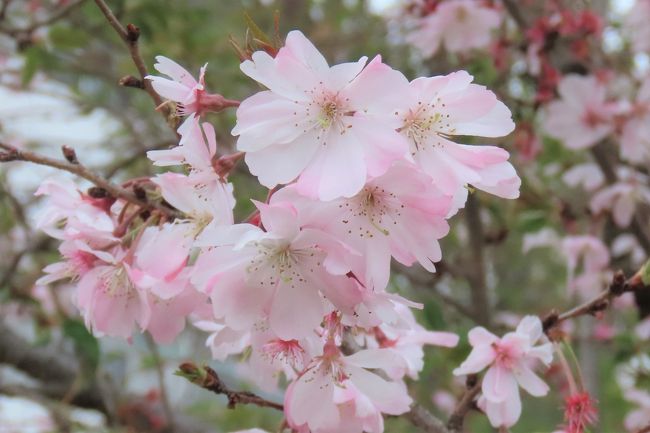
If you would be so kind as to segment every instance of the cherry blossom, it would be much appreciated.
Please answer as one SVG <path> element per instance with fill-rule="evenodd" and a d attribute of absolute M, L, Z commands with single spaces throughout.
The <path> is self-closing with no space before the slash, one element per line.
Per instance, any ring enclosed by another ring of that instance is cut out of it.
<path fill-rule="evenodd" d="M 87 326 L 99 335 L 106 335 L 126 338 L 130 338 L 137 327 L 145 329 L 151 316 L 151 307 L 147 298 L 147 292 L 136 286 L 130 276 L 131 268 L 125 260 L 126 252 L 118 249 L 115 253 L 103 253 L 101 262 L 97 264 L 79 280 L 77 287 L 77 305 L 84 317 Z"/>
<path fill-rule="evenodd" d="M 634 431 L 646 427 L 650 422 L 650 395 L 647 391 L 636 389 L 630 389 L 625 391 L 624 396 L 627 400 L 635 404 L 637 407 L 627 415 L 624 422 L 626 428 L 630 431 Z"/>
<path fill-rule="evenodd" d="M 158 72 L 171 78 L 172 79 L 149 75 L 144 78 L 150 80 L 152 86 L 159 95 L 167 99 L 178 103 L 177 112 L 180 116 L 190 116 L 195 115 L 200 116 L 207 111 L 220 111 L 227 106 L 232 106 L 233 101 L 226 100 L 222 95 L 208 93 L 205 88 L 205 72 L 207 67 L 207 63 L 200 68 L 199 77 L 197 81 L 187 70 L 169 58 L 162 56 L 157 56 L 154 67 Z"/>
<path fill-rule="evenodd" d="M 541 321 L 535 316 L 526 316 L 520 323 L 515 332 L 511 332 L 500 338 L 481 327 L 476 327 L 469 332 L 469 341 L 473 348 L 468 358 L 454 371 L 454 375 L 464 375 L 477 373 L 489 366 L 482 383 L 482 390 L 487 414 L 493 426 L 512 426 L 521 414 L 521 403 L 518 387 L 521 387 L 533 396 L 545 396 L 548 392 L 549 388 L 531 369 L 533 363 L 539 361 L 548 367 L 553 357 L 551 342 L 535 345 L 543 336 Z"/>
<path fill-rule="evenodd" d="M 606 100 L 606 87 L 593 76 L 580 76 L 571 74 L 563 77 L 558 86 L 558 91 L 560 99 L 553 101 L 546 106 L 543 124 L 545 133 L 561 141 L 569 148 L 577 150 L 591 147 L 610 134 L 613 130 L 612 117 L 617 110 L 616 106 Z"/>
<path fill-rule="evenodd" d="M 646 0 L 637 0 L 634 5 L 625 18 L 623 29 L 632 41 L 633 49 L 638 52 L 646 52 L 650 50 L 650 29 L 648 29 L 647 23 L 650 16 L 650 1 Z"/>
<path fill-rule="evenodd" d="M 321 322 L 326 310 L 325 297 L 342 309 L 351 308 L 355 302 L 354 282 L 345 276 L 346 270 L 341 268 L 345 255 L 345 248 L 324 232 L 314 229 L 300 229 L 294 210 L 284 207 L 258 204 L 262 223 L 267 231 L 249 224 L 219 227 L 203 232 L 197 244 L 205 248 L 194 266 L 192 281 L 203 291 L 212 297 L 215 316 L 224 319 L 228 326 L 237 330 L 250 327 L 262 317 L 268 317 L 270 327 L 280 337 L 287 340 L 303 337 L 311 333 Z M 336 275 L 330 274 L 326 268 L 340 270 Z"/>
<path fill-rule="evenodd" d="M 603 185 L 605 179 L 603 173 L 597 165 L 593 163 L 582 163 L 584 164 L 579 164 L 572 167 L 563 174 L 562 179 L 568 186 L 575 187 L 580 186 L 587 191 L 594 191 Z"/>
<path fill-rule="evenodd" d="M 460 71 L 444 76 L 416 79 L 410 83 L 409 90 L 402 98 L 404 102 L 394 115 L 401 120 L 400 131 L 409 141 L 411 154 L 416 163 L 433 178 L 437 186 L 446 194 L 457 195 L 467 184 L 504 198 L 518 198 L 521 181 L 508 159 L 508 151 L 494 146 L 473 146 L 454 143 L 451 138 L 458 135 L 474 135 L 488 137 L 502 137 L 513 131 L 514 127 L 509 110 L 493 93 L 482 86 L 472 83 L 473 77 L 466 72 Z"/>
<path fill-rule="evenodd" d="M 362 255 L 350 256 L 352 267 L 358 277 L 362 278 L 367 287 L 382 291 L 388 283 L 391 255 L 405 265 L 410 265 L 416 260 L 429 271 L 435 271 L 433 263 L 441 259 L 441 251 L 437 240 L 446 235 L 449 228 L 444 218 L 450 212 L 451 198 L 440 193 L 427 175 L 418 170 L 416 166 L 401 161 L 393 166 L 383 175 L 368 181 L 361 191 L 353 197 L 334 200 L 326 203 L 300 198 L 292 188 L 286 188 L 273 195 L 273 203 L 286 201 L 296 206 L 304 225 L 321 229 L 342 240 Z"/>
<path fill-rule="evenodd" d="M 487 47 L 492 40 L 492 32 L 501 25 L 502 18 L 501 13 L 493 8 L 487 7 L 477 0 L 459 0 L 440 3 L 433 12 L 419 19 L 417 23 L 417 28 L 408 35 L 407 40 L 421 51 L 423 56 L 428 57 L 433 56 L 442 45 L 449 53 L 464 52 L 474 49 Z"/>
<path fill-rule="evenodd" d="M 288 34 L 285 46 L 272 58 L 269 54 L 259 51 L 241 65 L 242 72 L 269 88 L 244 100 L 237 111 L 237 124 L 232 132 L 238 136 L 237 149 L 246 152 L 246 163 L 262 184 L 270 188 L 288 183 L 297 178 L 297 186 L 303 194 L 328 200 L 343 196 L 350 197 L 359 192 L 365 183 L 368 175 L 377 176 L 386 171 L 392 161 L 401 158 L 406 152 L 406 143 L 396 131 L 399 121 L 390 116 L 400 98 L 400 74 L 381 62 L 379 56 L 366 66 L 366 57 L 354 63 L 346 63 L 330 67 L 324 58 L 300 31 L 293 31 Z M 382 92 L 389 87 L 392 92 Z"/>
<path fill-rule="evenodd" d="M 650 160 L 650 142 L 648 138 L 650 133 L 649 125 L 650 123 L 650 77 L 646 77 L 637 93 L 635 102 L 631 106 L 625 123 L 622 131 L 620 143 L 621 149 L 621 157 L 631 162 L 636 163 Z M 646 1 L 647 6 L 650 10 L 650 3 Z"/>
<path fill-rule="evenodd" d="M 402 382 L 389 381 L 367 369 L 387 369 L 399 364 L 401 360 L 395 353 L 382 349 L 374 349 L 362 350 L 348 356 L 343 356 L 338 348 L 331 341 L 326 344 L 322 356 L 316 357 L 296 381 L 288 387 L 285 398 L 285 413 L 291 426 L 295 428 L 306 426 L 314 433 L 332 433 L 341 431 L 382 433 L 383 429 L 382 413 L 398 415 L 408 411 L 411 401 Z"/>
<path fill-rule="evenodd" d="M 612 185 L 606 187 L 597 192 L 592 198 L 590 203 L 590 207 L 593 213 L 598 214 L 606 210 L 611 210 L 614 222 L 620 227 L 625 227 L 629 226 L 633 219 L 636 208 L 639 203 L 650 203 L 650 189 L 647 185 L 647 177 L 639 173 L 629 172 L 625 172 L 620 181 Z"/>

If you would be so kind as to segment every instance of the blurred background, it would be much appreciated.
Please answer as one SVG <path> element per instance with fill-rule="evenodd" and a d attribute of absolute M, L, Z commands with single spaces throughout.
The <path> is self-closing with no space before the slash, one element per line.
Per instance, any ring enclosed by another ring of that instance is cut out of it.
<path fill-rule="evenodd" d="M 538 130 L 539 84 L 530 77 L 522 31 L 507 18 L 488 48 L 467 53 L 440 53 L 428 58 L 405 42 L 403 17 L 412 2 L 396 0 L 110 0 L 109 4 L 122 23 L 134 23 L 141 29 L 140 51 L 151 72 L 156 54 L 172 58 L 194 74 L 207 62 L 207 88 L 228 98 L 242 99 L 260 89 L 239 71 L 239 59 L 229 40 L 245 41 L 249 15 L 263 31 L 273 35 L 276 12 L 281 38 L 291 29 L 302 29 L 332 64 L 380 54 L 385 62 L 412 78 L 464 69 L 475 75 L 475 81 L 494 90 L 513 112 L 519 129 L 504 140 L 484 140 L 507 148 L 523 180 L 522 198 L 511 202 L 478 192 L 471 200 L 479 222 L 464 211 L 454 219 L 451 234 L 442 240 L 444 258 L 436 275 L 395 265 L 392 289 L 426 306 L 416 315 L 427 329 L 454 331 L 462 336 L 460 346 L 452 350 L 428 349 L 421 378 L 408 384 L 422 404 L 443 418 L 464 387 L 450 373 L 469 353 L 465 333 L 479 322 L 499 334 L 512 328 L 523 314 L 543 315 L 555 308 L 563 311 L 581 301 L 585 295 L 567 290 L 567 260 L 553 247 L 564 235 L 594 233 L 594 222 L 584 194 L 561 181 L 566 168 L 590 158 L 584 153 L 570 151 Z M 235 362 L 213 363 L 202 332 L 188 327 L 173 345 L 157 346 L 141 334 L 127 342 L 109 338 L 97 339 L 87 332 L 70 299 L 70 287 L 64 284 L 47 287 L 35 285 L 43 267 L 58 259 L 57 242 L 32 228 L 41 205 L 34 193 L 41 181 L 51 176 L 69 176 L 49 168 L 17 162 L 0 166 L 0 433 L 29 432 L 169 432 L 164 420 L 163 393 L 171 404 L 179 432 L 222 432 L 257 427 L 276 432 L 282 417 L 272 411 L 253 407 L 227 408 L 225 398 L 210 394 L 173 375 L 180 362 L 210 363 L 232 387 L 261 391 L 245 381 L 248 374 Z M 0 140 L 58 158 L 63 144 L 74 148 L 81 162 L 116 182 L 157 172 L 146 158 L 146 151 L 172 147 L 177 140 L 144 91 L 117 85 L 121 77 L 137 73 L 126 48 L 91 0 L 0 0 Z M 623 398 L 621 383 L 635 373 L 630 359 L 648 351 L 648 341 L 636 337 L 633 331 L 640 317 L 633 297 L 622 297 L 616 311 L 605 319 L 585 318 L 571 323 L 572 345 L 580 359 L 585 382 L 600 406 L 600 423 L 593 431 L 608 433 L 623 432 L 623 418 L 633 406 Z M 575 0 L 566 7 L 591 9 L 604 18 L 603 30 L 593 41 L 612 68 L 629 80 L 620 82 L 620 97 L 635 94 L 631 82 L 645 75 L 649 61 L 646 53 L 633 51 L 621 25 L 634 0 L 584 2 Z M 544 399 L 524 397 L 524 413 L 513 433 L 551 433 L 562 423 L 562 392 L 554 392 Z M 232 178 L 237 196 L 236 221 L 244 218 L 253 210 L 250 198 L 263 200 L 267 193 L 241 164 Z M 216 127 L 220 153 L 234 152 L 234 110 L 206 117 Z M 643 252 L 634 256 L 625 251 L 612 255 L 611 268 L 633 273 L 644 259 Z M 546 13 L 545 2 L 521 0 L 520 7 L 532 19 Z M 469 416 L 467 432 L 493 432 L 484 416 Z M 415 432 L 405 420 L 387 418 L 386 432 Z M 600 219 L 597 226 L 610 241 L 621 233 L 610 221 Z M 545 379 L 556 389 L 562 389 L 564 378 L 551 368 Z M 609 273 L 596 280 L 593 294 L 605 287 Z M 276 402 L 282 399 L 281 390 L 261 393 Z M 545 246 L 525 253 L 524 244 Z M 75 178 L 82 189 L 91 186 Z"/>

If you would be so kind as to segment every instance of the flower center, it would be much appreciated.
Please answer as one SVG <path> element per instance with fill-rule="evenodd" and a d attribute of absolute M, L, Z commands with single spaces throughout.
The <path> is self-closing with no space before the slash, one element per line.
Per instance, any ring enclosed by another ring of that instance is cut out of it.
<path fill-rule="evenodd" d="M 398 130 L 405 134 L 414 146 L 414 151 L 420 150 L 427 142 L 434 146 L 439 146 L 443 144 L 436 140 L 429 140 L 432 136 L 436 135 L 444 138 L 455 133 L 455 128 L 452 128 L 449 121 L 450 115 L 444 113 L 445 104 L 441 102 L 441 98 L 437 97 L 433 102 L 426 104 L 419 101 L 416 109 L 410 109 L 403 119 L 403 126 Z"/>

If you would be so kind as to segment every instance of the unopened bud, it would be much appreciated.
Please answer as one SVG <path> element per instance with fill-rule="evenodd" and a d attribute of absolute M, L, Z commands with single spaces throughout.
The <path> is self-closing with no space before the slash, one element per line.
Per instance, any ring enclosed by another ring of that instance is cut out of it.
<path fill-rule="evenodd" d="M 79 164 L 79 162 L 77 158 L 76 153 L 74 149 L 68 146 L 64 145 L 61 149 L 64 156 L 67 161 L 73 164 Z"/>
<path fill-rule="evenodd" d="M 123 77 L 118 81 L 119 85 L 125 87 L 140 88 L 140 89 L 144 88 L 144 86 L 143 82 L 139 79 L 131 75 L 128 75 Z"/>

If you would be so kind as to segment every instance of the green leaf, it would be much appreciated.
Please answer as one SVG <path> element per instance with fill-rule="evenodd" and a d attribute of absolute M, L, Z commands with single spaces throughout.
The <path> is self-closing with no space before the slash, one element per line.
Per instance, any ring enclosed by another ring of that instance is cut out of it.
<path fill-rule="evenodd" d="M 644 265 L 641 270 L 641 279 L 645 286 L 650 285 L 650 260 L 648 260 Z"/>
<path fill-rule="evenodd" d="M 547 215 L 545 211 L 541 210 L 528 210 L 522 212 L 517 222 L 517 228 L 522 232 L 527 233 L 539 231 L 547 225 Z"/>
<path fill-rule="evenodd" d="M 24 65 L 21 72 L 21 85 L 26 88 L 31 82 L 37 72 L 44 63 L 44 51 L 37 46 L 33 46 L 24 51 L 25 60 Z"/>
<path fill-rule="evenodd" d="M 97 339 L 90 333 L 82 322 L 78 320 L 69 319 L 63 322 L 63 329 L 64 335 L 73 340 L 76 354 L 80 359 L 83 366 L 88 369 L 89 374 L 93 372 L 98 368 L 100 354 L 99 345 Z"/>

